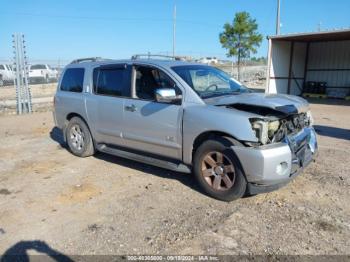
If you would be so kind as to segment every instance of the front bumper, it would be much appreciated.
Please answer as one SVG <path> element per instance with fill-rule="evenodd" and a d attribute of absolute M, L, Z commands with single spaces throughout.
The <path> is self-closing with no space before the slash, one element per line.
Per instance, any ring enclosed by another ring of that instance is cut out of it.
<path fill-rule="evenodd" d="M 317 144 L 316 133 L 312 127 L 308 127 L 299 132 L 298 134 L 286 137 L 284 141 L 280 143 L 255 148 L 243 147 L 231 147 L 240 161 L 248 182 L 248 191 L 255 191 L 251 194 L 272 191 L 285 185 L 303 170 L 314 158 L 317 153 L 318 144 Z"/>

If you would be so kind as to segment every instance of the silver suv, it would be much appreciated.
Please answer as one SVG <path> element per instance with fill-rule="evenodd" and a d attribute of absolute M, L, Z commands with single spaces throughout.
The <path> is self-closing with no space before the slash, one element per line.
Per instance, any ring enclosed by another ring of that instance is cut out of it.
<path fill-rule="evenodd" d="M 205 65 L 180 61 L 146 60 L 137 59 L 125 60 L 80 59 L 74 61 L 65 68 L 59 82 L 54 104 L 55 108 L 54 114 L 56 126 L 62 130 L 69 149 L 73 154 L 82 157 L 88 157 L 98 151 L 181 172 L 192 173 L 205 193 L 220 200 L 231 201 L 239 198 L 246 194 L 252 195 L 274 190 L 286 184 L 311 162 L 317 151 L 316 135 L 312 125 L 312 119 L 307 101 L 295 96 L 254 93 L 219 69 Z"/>

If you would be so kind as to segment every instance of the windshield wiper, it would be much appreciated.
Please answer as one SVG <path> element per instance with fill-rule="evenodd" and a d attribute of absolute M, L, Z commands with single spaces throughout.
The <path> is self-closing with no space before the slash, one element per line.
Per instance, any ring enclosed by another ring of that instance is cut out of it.
<path fill-rule="evenodd" d="M 240 94 L 241 92 L 241 90 L 236 90 L 238 91 L 231 91 L 219 92 L 215 92 L 205 95 L 201 95 L 201 98 L 205 99 L 215 97 L 230 95 Z"/>

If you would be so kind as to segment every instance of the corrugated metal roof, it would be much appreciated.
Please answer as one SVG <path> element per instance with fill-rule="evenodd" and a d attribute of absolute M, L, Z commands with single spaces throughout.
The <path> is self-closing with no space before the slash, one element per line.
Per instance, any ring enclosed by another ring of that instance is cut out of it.
<path fill-rule="evenodd" d="M 350 40 L 350 29 L 345 29 L 347 30 L 339 30 L 327 31 L 317 32 L 301 33 L 297 33 L 282 35 L 269 36 L 268 38 L 272 40 L 283 41 L 291 41 L 310 42 L 329 41 Z"/>

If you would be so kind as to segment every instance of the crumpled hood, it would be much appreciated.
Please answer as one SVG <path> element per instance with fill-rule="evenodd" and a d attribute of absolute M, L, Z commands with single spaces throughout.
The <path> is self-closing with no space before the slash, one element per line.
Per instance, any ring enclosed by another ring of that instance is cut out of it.
<path fill-rule="evenodd" d="M 272 94 L 258 93 L 242 93 L 244 94 L 226 96 L 210 98 L 204 100 L 206 104 L 212 105 L 219 106 L 239 104 L 263 107 L 270 108 L 287 114 L 307 112 L 309 109 L 309 105 L 307 101 L 303 98 L 291 95 Z"/>

